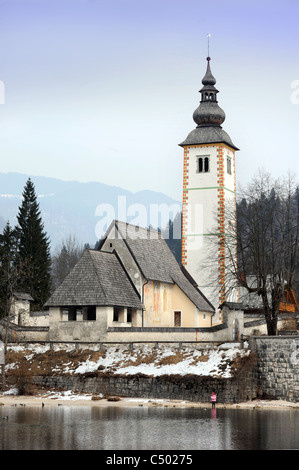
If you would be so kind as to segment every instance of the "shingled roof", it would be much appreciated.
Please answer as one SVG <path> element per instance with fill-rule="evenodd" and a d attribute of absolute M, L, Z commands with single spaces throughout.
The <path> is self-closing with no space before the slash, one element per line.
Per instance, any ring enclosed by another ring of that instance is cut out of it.
<path fill-rule="evenodd" d="M 195 282 L 187 271 L 179 265 L 165 240 L 159 232 L 147 229 L 130 224 L 118 221 L 113 221 L 108 230 L 105 238 L 114 238 L 120 235 L 126 244 L 145 279 L 173 284 L 174 282 L 195 305 L 199 310 L 207 312 L 214 312 L 214 308 L 198 288 Z M 118 233 L 114 232 L 116 228 Z M 99 248 L 101 250 L 102 243 Z"/>
<path fill-rule="evenodd" d="M 137 308 L 142 308 L 140 297 L 123 267 L 116 253 L 110 253 L 92 250 L 86 250 L 81 258 L 63 282 L 55 291 L 45 305 L 46 307 L 57 306 L 85 306 L 89 305 L 106 306 L 117 306 Z"/>

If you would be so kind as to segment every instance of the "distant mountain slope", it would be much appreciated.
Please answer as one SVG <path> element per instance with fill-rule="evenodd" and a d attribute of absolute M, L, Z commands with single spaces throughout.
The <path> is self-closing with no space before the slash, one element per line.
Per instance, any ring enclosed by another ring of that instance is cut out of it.
<path fill-rule="evenodd" d="M 38 176 L 32 176 L 31 178 L 35 186 L 46 232 L 50 236 L 52 250 L 71 234 L 75 236 L 79 242 L 88 243 L 92 246 L 98 239 L 100 235 L 113 218 L 146 226 L 151 225 L 157 227 L 156 220 L 163 227 L 168 215 L 172 218 L 176 216 L 170 210 L 180 211 L 181 204 L 162 193 L 146 190 L 133 193 L 122 188 L 97 182 L 83 183 L 73 181 L 67 182 L 57 179 Z M 0 232 L 8 220 L 14 226 L 16 222 L 16 218 L 20 204 L 23 190 L 29 175 L 14 173 L 0 173 Z M 158 219 L 155 215 L 163 213 L 164 215 Z M 164 212 L 159 211 L 163 206 Z"/>

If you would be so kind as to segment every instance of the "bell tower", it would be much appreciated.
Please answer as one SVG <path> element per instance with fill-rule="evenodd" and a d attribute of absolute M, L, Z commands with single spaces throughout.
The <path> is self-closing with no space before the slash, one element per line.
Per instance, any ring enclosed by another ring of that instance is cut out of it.
<path fill-rule="evenodd" d="M 202 80 L 201 97 L 200 104 L 193 114 L 193 119 L 197 126 L 180 145 L 184 150 L 183 184 L 182 227 L 182 263 L 193 277 L 201 291 L 216 308 L 215 323 L 222 322 L 221 314 L 218 307 L 227 299 L 227 284 L 228 280 L 227 269 L 227 224 L 236 224 L 235 210 L 236 206 L 236 190 L 235 151 L 239 149 L 234 145 L 231 139 L 221 126 L 225 119 L 225 114 L 218 104 L 217 97 L 218 91 L 215 87 L 216 81 L 211 71 L 210 64 L 211 59 L 207 56 L 207 70 Z M 235 262 L 236 250 L 230 250 L 231 262 Z M 233 217 L 230 213 L 234 207 Z"/>

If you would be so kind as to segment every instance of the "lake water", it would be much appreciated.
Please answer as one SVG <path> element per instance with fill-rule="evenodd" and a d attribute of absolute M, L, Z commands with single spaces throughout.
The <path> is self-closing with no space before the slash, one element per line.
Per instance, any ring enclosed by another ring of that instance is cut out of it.
<path fill-rule="evenodd" d="M 136 406 L 125 408 L 110 406 L 105 407 L 89 406 L 26 407 L 5 405 L 0 408 L 0 450 L 201 450 L 260 450 L 299 449 L 299 409 L 289 409 L 270 410 L 262 409 L 250 410 L 240 409 L 218 409 L 147 407 Z"/>

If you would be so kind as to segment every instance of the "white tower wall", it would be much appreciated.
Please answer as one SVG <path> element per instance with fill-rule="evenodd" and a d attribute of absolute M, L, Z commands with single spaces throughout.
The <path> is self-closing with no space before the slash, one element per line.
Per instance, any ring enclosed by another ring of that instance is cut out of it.
<path fill-rule="evenodd" d="M 227 254 L 224 245 L 219 245 L 220 233 L 227 233 L 227 226 L 225 226 L 228 222 L 232 225 L 236 223 L 234 210 L 236 200 L 235 150 L 224 144 L 207 144 L 203 145 L 185 146 L 184 151 L 183 213 L 182 238 L 182 263 L 196 281 L 200 290 L 214 306 L 218 313 L 218 306 L 227 299 L 226 288 L 227 275 L 225 266 L 227 261 L 225 259 Z M 208 171 L 200 171 L 199 158 L 208 158 L 209 164 Z M 221 317 L 216 315 L 215 320 L 222 321 Z"/>

